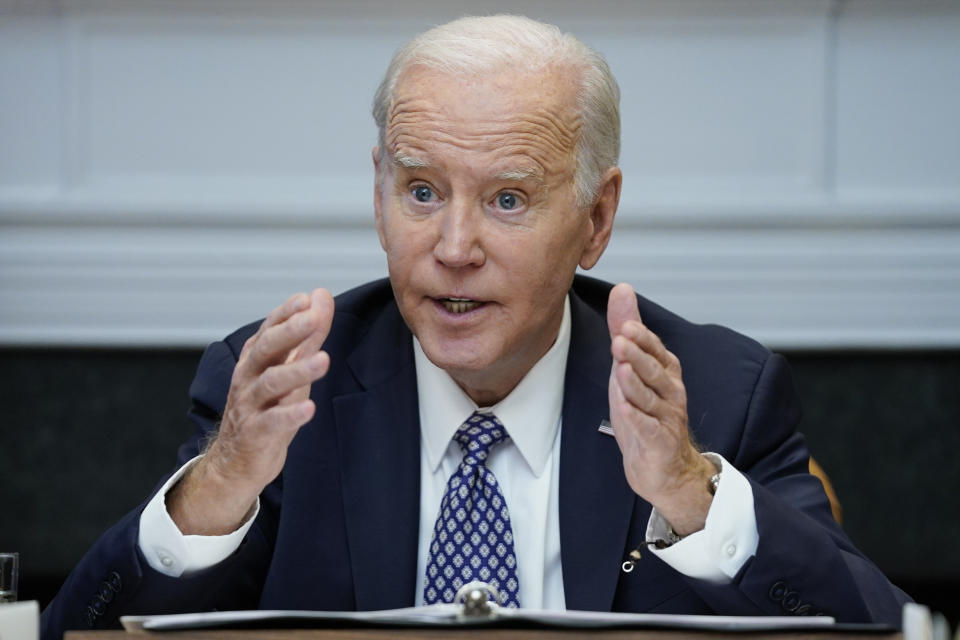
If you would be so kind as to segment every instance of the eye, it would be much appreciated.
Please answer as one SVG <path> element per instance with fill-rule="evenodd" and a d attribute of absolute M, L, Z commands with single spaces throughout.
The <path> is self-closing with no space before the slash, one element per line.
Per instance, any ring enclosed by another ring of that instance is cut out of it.
<path fill-rule="evenodd" d="M 496 197 L 496 203 L 498 207 L 504 210 L 512 210 L 517 208 L 520 203 L 518 198 L 515 194 L 508 192 L 501 192 Z"/>
<path fill-rule="evenodd" d="M 425 203 L 429 202 L 433 199 L 434 193 L 430 187 L 423 185 L 418 185 L 412 189 L 412 195 L 417 201 Z"/>

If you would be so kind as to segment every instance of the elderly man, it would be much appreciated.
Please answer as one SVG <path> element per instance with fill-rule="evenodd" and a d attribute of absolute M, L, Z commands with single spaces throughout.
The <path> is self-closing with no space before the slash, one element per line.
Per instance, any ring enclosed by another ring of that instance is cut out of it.
<path fill-rule="evenodd" d="M 450 601 L 462 585 L 477 578 L 496 586 L 503 606 L 679 613 L 835 615 L 839 620 L 897 622 L 905 596 L 857 551 L 833 521 L 820 482 L 806 472 L 809 455 L 795 429 L 799 413 L 786 364 L 759 345 L 722 328 L 692 325 L 637 295 L 626 285 L 612 286 L 574 274 L 597 263 L 609 240 L 620 193 L 618 87 L 603 59 L 572 37 L 523 17 L 467 18 L 430 30 L 396 53 L 376 96 L 375 219 L 390 278 L 333 297 L 323 289 L 291 297 L 258 325 L 251 325 L 208 347 L 191 390 L 197 436 L 180 450 L 181 467 L 150 500 L 105 534 L 72 574 L 43 617 L 45 636 L 57 637 L 64 629 L 115 625 L 119 615 L 241 608 L 368 610 Z"/>

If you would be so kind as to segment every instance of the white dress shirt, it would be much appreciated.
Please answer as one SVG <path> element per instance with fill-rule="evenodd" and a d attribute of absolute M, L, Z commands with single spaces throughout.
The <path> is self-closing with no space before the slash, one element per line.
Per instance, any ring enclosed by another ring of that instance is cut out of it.
<path fill-rule="evenodd" d="M 416 605 L 423 604 L 423 580 L 434 527 L 448 480 L 456 472 L 464 453 L 452 439 L 457 429 L 474 411 L 481 409 L 497 416 L 511 438 L 490 450 L 486 465 L 497 479 L 509 510 L 517 560 L 518 598 L 522 607 L 541 609 L 565 609 L 560 551 L 558 496 L 559 476 L 560 427 L 566 362 L 570 338 L 570 313 L 567 299 L 557 340 L 505 399 L 490 408 L 479 408 L 446 372 L 429 361 L 415 338 L 414 345 L 421 424 L 421 497 Z"/>
<path fill-rule="evenodd" d="M 512 438 L 493 449 L 486 463 L 498 480 L 510 512 L 518 565 L 519 599 L 525 608 L 565 609 L 561 562 L 558 501 L 560 432 L 565 370 L 570 338 L 570 314 L 568 298 L 556 342 L 506 398 L 488 410 L 498 417 Z M 458 426 L 479 408 L 447 374 L 429 361 L 414 338 L 421 430 L 421 484 L 416 604 L 421 604 L 429 544 L 447 481 L 458 466 L 463 454 L 452 438 Z M 745 477 L 718 454 L 707 454 L 722 470 L 722 478 L 708 514 L 705 528 L 662 550 L 650 549 L 669 565 L 688 576 L 719 582 L 729 581 L 756 551 L 758 539 L 751 487 Z M 148 564 L 157 571 L 173 577 L 212 566 L 235 552 L 259 511 L 259 503 L 251 517 L 234 533 L 223 536 L 184 536 L 169 517 L 163 501 L 166 493 L 197 458 L 186 463 L 147 504 L 140 518 L 139 547 Z M 647 526 L 647 540 L 666 539 L 669 526 L 654 509 Z"/>

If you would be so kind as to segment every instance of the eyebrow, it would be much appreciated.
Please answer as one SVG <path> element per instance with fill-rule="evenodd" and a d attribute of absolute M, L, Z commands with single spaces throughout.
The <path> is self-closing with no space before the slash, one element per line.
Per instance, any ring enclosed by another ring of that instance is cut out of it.
<path fill-rule="evenodd" d="M 430 163 L 422 159 L 411 156 L 398 151 L 393 156 L 393 160 L 394 164 L 400 167 L 408 169 L 414 169 L 427 168 L 431 166 Z"/>
<path fill-rule="evenodd" d="M 525 180 L 531 179 L 541 185 L 545 184 L 545 180 L 540 170 L 532 168 L 523 168 L 511 169 L 497 173 L 494 178 L 500 180 L 521 182 Z M 405 169 L 418 169 L 429 168 L 432 166 L 428 161 L 399 151 L 393 154 L 393 161 L 395 165 Z"/>
<path fill-rule="evenodd" d="M 541 172 L 534 168 L 522 168 L 518 169 L 513 169 L 501 172 L 495 175 L 495 179 L 514 181 L 523 181 L 528 179 L 532 179 L 540 184 L 544 184 L 545 181 Z"/>

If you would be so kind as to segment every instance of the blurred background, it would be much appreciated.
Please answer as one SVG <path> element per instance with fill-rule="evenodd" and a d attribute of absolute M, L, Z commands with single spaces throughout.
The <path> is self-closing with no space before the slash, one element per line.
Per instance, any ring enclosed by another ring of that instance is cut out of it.
<path fill-rule="evenodd" d="M 247 0 L 0 0 L 0 550 L 21 552 L 21 598 L 47 601 L 98 533 L 142 500 L 175 459 L 175 446 L 189 434 L 187 389 L 203 345 L 264 314 L 292 292 L 324 285 L 336 293 L 387 273 L 372 225 L 371 97 L 395 47 L 428 27 L 468 13 L 514 12 L 554 22 L 605 53 L 622 87 L 624 191 L 613 241 L 593 276 L 632 283 L 639 292 L 695 321 L 726 324 L 788 355 L 806 409 L 803 431 L 838 492 L 848 534 L 898 585 L 957 622 L 960 609 L 960 334 L 960 0 L 612 0 L 535 2 Z"/>

